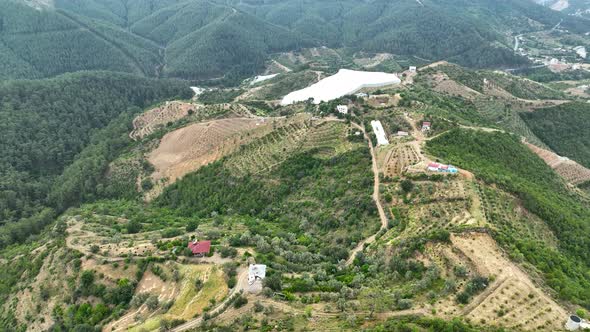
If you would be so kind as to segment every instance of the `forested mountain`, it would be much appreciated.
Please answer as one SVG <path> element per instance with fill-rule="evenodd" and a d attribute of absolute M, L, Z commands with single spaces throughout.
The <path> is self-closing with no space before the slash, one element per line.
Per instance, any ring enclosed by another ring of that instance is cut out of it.
<path fill-rule="evenodd" d="M 584 56 L 590 21 L 578 14 L 519 0 L 0 0 L 0 331 L 94 332 L 99 331 L 455 331 L 560 331 L 571 317 L 590 318 L 590 130 L 590 64 Z M 288 95 L 303 95 L 300 101 L 284 105 Z M 362 84 L 356 92 L 341 83 Z M 579 8 L 581 0 L 560 1 Z M 313 102 L 315 93 L 331 100 Z"/>
<path fill-rule="evenodd" d="M 107 70 L 128 72 L 148 76 L 178 77 L 203 80 L 222 77 L 231 82 L 261 71 L 270 54 L 321 45 L 355 51 L 382 52 L 417 57 L 425 61 L 449 60 L 472 67 L 522 66 L 528 61 L 512 52 L 512 33 L 551 28 L 563 19 L 562 26 L 577 34 L 590 31 L 589 20 L 564 15 L 526 0 L 500 2 L 487 0 L 469 1 L 413 1 L 407 0 L 385 1 L 332 0 L 322 1 L 292 0 L 258 1 L 227 1 L 223 2 L 199 0 L 133 1 L 113 0 L 70 1 L 60 0 L 52 2 L 13 0 L 1 0 L 0 8 L 0 78 L 30 78 L 45 77 L 81 70 Z"/>
<path fill-rule="evenodd" d="M 186 98 L 192 94 L 184 82 L 176 81 L 147 79 L 125 74 L 103 72 L 67 74 L 53 79 L 33 81 L 5 81 L 0 84 L 0 153 L 2 157 L 0 161 L 0 221 L 4 226 L 32 216 L 49 206 L 62 209 L 84 198 L 84 188 L 97 185 L 89 176 L 95 168 L 94 175 L 100 178 L 109 161 L 121 147 L 129 143 L 127 135 L 132 116 L 143 108 L 157 101 L 177 97 Z M 75 173 L 66 181 L 61 181 L 54 191 L 52 202 L 47 199 L 55 184 L 56 177 L 75 161 L 80 162 L 79 153 L 89 145 L 95 146 L 95 150 L 89 158 L 84 178 L 76 178 Z M 0 247 L 28 234 L 9 234 L 10 227 L 2 227 L 0 237 Z M 68 181 L 76 184 L 69 188 L 64 188 Z M 62 198 L 69 194 L 71 199 Z M 104 127 L 107 131 L 101 132 Z"/>

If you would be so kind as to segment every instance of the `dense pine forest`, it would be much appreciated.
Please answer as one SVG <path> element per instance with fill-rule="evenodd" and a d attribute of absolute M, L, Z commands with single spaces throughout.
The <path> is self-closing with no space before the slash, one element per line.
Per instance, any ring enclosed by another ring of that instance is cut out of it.
<path fill-rule="evenodd" d="M 560 155 L 569 157 L 590 168 L 590 132 L 587 127 L 587 119 L 590 112 L 590 103 L 570 103 L 550 108 L 542 109 L 529 113 L 522 113 L 521 116 L 537 136 Z"/>
<path fill-rule="evenodd" d="M 99 72 L 70 74 L 53 79 L 33 81 L 5 81 L 0 84 L 0 130 L 2 137 L 0 144 L 0 152 L 3 156 L 0 162 L 0 220 L 8 226 L 1 228 L 0 247 L 18 240 L 39 229 L 45 222 L 35 225 L 38 218 L 43 219 L 51 214 L 45 207 L 53 207 L 60 211 L 85 198 L 82 191 L 85 186 L 94 188 L 96 184 L 92 179 L 101 177 L 108 163 L 130 140 L 127 136 L 133 116 L 154 102 L 172 98 L 187 98 L 192 94 L 184 82 L 146 79 L 124 74 Z M 92 156 L 85 155 L 87 164 L 80 172 L 69 177 L 67 181 L 54 181 L 72 163 L 77 165 L 84 162 L 78 154 L 89 145 L 94 146 Z M 19 223 L 34 229 L 19 229 Z M 53 191 L 52 202 L 46 197 Z"/>
<path fill-rule="evenodd" d="M 526 66 L 529 60 L 513 53 L 511 34 L 547 29 L 564 19 L 561 25 L 575 33 L 586 33 L 590 27 L 586 20 L 558 13 L 525 0 L 499 4 L 495 1 L 481 0 L 469 3 L 470 11 L 466 13 L 463 1 L 375 1 L 359 4 L 356 0 L 311 2 L 300 0 L 276 1 L 182 1 L 178 0 L 156 1 L 58 1 L 38 4 L 38 9 L 20 0 L 1 0 L 0 8 L 0 78 L 43 78 L 80 70 L 111 70 L 158 77 L 175 77 L 199 80 L 216 79 L 218 83 L 235 84 L 244 78 L 259 73 L 271 54 L 299 50 L 304 47 L 321 46 L 346 49 L 350 51 L 385 52 L 412 57 L 419 62 L 447 60 L 471 67 L 513 67 Z M 529 24 L 521 17 L 525 17 L 539 24 Z"/>

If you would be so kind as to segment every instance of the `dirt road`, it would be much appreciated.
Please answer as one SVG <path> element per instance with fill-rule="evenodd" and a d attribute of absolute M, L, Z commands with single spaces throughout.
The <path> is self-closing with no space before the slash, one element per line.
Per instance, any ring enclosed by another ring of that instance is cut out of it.
<path fill-rule="evenodd" d="M 245 291 L 248 286 L 248 268 L 246 268 L 239 274 L 236 285 L 230 292 L 224 301 L 220 302 L 216 307 L 208 312 L 210 316 L 215 316 L 225 309 L 225 304 L 231 300 L 233 296 L 241 291 Z M 184 331 L 198 327 L 203 321 L 202 316 L 185 323 L 172 329 L 171 331 L 176 332 Z"/>
<path fill-rule="evenodd" d="M 381 229 L 386 229 L 388 224 L 386 215 L 384 211 L 383 207 L 380 201 L 380 194 L 379 187 L 380 189 L 379 171 L 375 150 L 369 137 L 365 131 L 363 127 L 355 123 L 352 123 L 356 128 L 362 131 L 364 136 L 368 143 L 370 150 L 372 161 L 372 170 L 374 174 L 374 188 L 372 197 L 377 207 L 379 215 L 381 222 Z M 370 237 L 363 240 L 352 250 L 348 259 L 346 265 L 352 264 L 357 253 L 363 250 L 365 244 L 373 243 L 376 237 L 376 233 Z"/>

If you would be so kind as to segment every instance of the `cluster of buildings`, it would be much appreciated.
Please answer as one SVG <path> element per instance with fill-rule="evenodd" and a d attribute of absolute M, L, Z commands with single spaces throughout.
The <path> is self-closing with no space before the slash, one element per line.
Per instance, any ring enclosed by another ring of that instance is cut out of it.
<path fill-rule="evenodd" d="M 455 167 L 451 165 L 446 165 L 438 163 L 433 162 L 429 164 L 428 163 L 427 170 L 429 171 L 443 173 L 449 173 L 454 174 L 458 173 L 458 169 Z"/>

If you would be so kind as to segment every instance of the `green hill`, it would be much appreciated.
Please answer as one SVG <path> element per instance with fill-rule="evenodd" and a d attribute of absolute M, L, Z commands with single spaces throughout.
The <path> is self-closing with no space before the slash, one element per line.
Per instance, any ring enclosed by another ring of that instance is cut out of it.
<path fill-rule="evenodd" d="M 107 164 L 130 140 L 127 135 L 133 114 L 156 101 L 177 97 L 188 97 L 192 94 L 183 82 L 140 78 L 135 76 L 102 72 L 94 73 L 87 72 L 62 76 L 53 79 L 33 81 L 5 81 L 0 84 L 0 129 L 2 136 L 0 143 L 0 153 L 3 157 L 0 162 L 0 219 L 3 224 L 18 223 L 21 219 L 33 216 L 48 206 L 61 210 L 90 196 L 96 189 L 96 181 L 101 178 Z M 19 233 L 8 227 L 3 227 L 0 236 L 0 246 L 4 246 L 35 232 Z M 56 182 L 56 178 L 72 164 L 85 170 L 83 175 L 69 168 L 67 180 Z M 95 179 L 89 178 L 94 171 Z M 51 202 L 47 197 L 52 192 Z M 79 155 L 84 149 L 86 154 Z"/>
<path fill-rule="evenodd" d="M 590 104 L 578 102 L 576 103 L 569 103 L 550 108 L 541 109 L 528 113 L 522 113 L 521 116 L 534 133 L 546 144 L 553 150 L 560 155 L 568 157 L 578 162 L 587 167 L 590 167 L 590 133 L 587 127 L 590 111 Z"/>
<path fill-rule="evenodd" d="M 325 45 L 352 51 L 385 52 L 412 57 L 421 62 L 447 60 L 471 67 L 516 67 L 526 65 L 528 60 L 515 54 L 512 49 L 512 33 L 549 29 L 562 20 L 561 26 L 579 34 L 590 31 L 590 21 L 562 14 L 524 0 L 512 0 L 509 4 L 486 0 L 471 1 L 377 1 L 365 2 L 356 0 L 315 2 L 302 0 L 260 1 L 228 1 L 224 3 L 203 0 L 193 1 L 168 0 L 164 1 L 124 1 L 108 0 L 72 1 L 59 0 L 37 9 L 20 0 L 1 0 L 0 8 L 0 78 L 35 78 L 82 70 L 111 70 L 151 76 L 179 77 L 199 80 L 224 77 L 226 82 L 236 83 L 239 79 L 259 73 L 272 53 L 297 50 L 303 47 Z"/>

